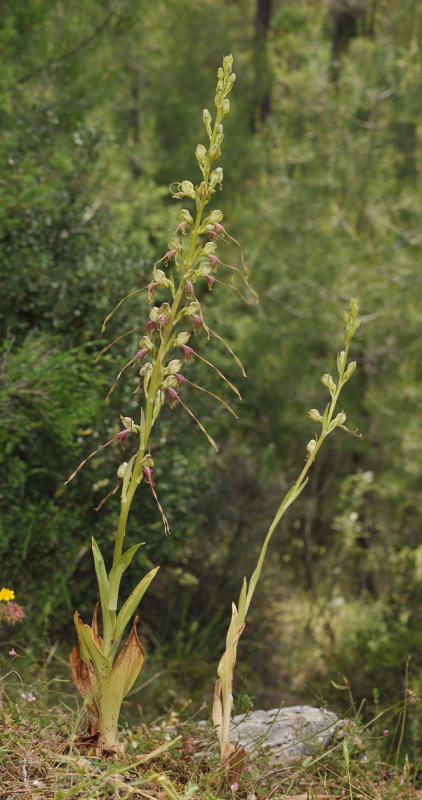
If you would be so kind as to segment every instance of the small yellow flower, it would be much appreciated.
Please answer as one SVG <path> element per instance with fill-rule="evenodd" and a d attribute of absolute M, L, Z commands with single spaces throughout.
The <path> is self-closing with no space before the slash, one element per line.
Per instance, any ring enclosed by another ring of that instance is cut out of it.
<path fill-rule="evenodd" d="M 15 594 L 13 590 L 2 587 L 0 590 L 0 601 L 5 601 L 14 600 L 15 598 Z"/>

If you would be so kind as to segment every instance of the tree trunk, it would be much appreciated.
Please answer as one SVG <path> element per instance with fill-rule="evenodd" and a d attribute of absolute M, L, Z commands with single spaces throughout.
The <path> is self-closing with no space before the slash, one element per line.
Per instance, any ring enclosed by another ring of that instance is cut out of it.
<path fill-rule="evenodd" d="M 268 36 L 270 25 L 272 9 L 272 0 L 257 0 L 255 20 L 255 87 L 254 106 L 252 124 L 253 131 L 256 132 L 271 113 L 271 95 L 272 73 L 269 61 L 268 50 Z"/>

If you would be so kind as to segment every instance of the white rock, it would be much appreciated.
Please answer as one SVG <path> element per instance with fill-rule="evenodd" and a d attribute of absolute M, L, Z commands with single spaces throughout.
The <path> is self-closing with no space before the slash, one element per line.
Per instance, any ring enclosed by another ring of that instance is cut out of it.
<path fill-rule="evenodd" d="M 302 754 L 308 754 L 327 745 L 341 722 L 335 713 L 322 708 L 301 705 L 266 711 L 258 710 L 247 715 L 243 714 L 233 717 L 230 740 L 236 745 L 241 746 L 249 753 L 257 749 L 263 750 L 269 754 L 269 765 L 274 766 L 286 763 L 296 756 Z"/>

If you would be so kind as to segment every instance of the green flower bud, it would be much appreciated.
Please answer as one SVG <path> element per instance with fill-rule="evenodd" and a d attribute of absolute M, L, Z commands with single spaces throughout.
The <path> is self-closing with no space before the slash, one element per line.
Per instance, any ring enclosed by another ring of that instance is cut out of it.
<path fill-rule="evenodd" d="M 224 138 L 224 132 L 223 125 L 220 123 L 217 127 L 217 132 L 215 140 L 215 143 L 220 146 Z"/>
<path fill-rule="evenodd" d="M 223 170 L 220 166 L 212 172 L 210 176 L 209 185 L 210 189 L 212 189 L 217 185 L 222 183 L 223 179 Z"/>
<path fill-rule="evenodd" d="M 322 423 L 323 419 L 322 415 L 320 413 L 317 409 L 310 409 L 308 412 L 308 418 L 314 422 L 317 422 Z"/>
<path fill-rule="evenodd" d="M 210 194 L 210 192 L 207 185 L 203 180 L 199 185 L 198 189 L 198 193 L 201 198 L 209 198 Z"/>
<path fill-rule="evenodd" d="M 159 308 L 155 306 L 153 306 L 150 311 L 150 313 L 149 317 L 152 322 L 158 322 L 159 319 L 161 315 L 161 312 Z"/>
<path fill-rule="evenodd" d="M 336 390 L 336 385 L 331 375 L 327 373 L 322 376 L 321 381 L 325 387 L 329 390 L 330 394 L 333 396 Z"/>
<path fill-rule="evenodd" d="M 193 223 L 193 219 L 189 211 L 188 210 L 183 208 L 179 212 L 179 219 L 181 222 L 185 222 L 190 225 L 194 224 Z"/>
<path fill-rule="evenodd" d="M 169 282 L 163 270 L 155 268 L 153 273 L 153 277 L 154 281 L 155 282 L 160 285 L 166 286 Z"/>
<path fill-rule="evenodd" d="M 353 374 L 356 368 L 356 361 L 352 361 L 348 365 L 344 375 L 344 381 L 347 381 Z"/>
<path fill-rule="evenodd" d="M 207 133 L 210 139 L 212 136 L 212 132 L 211 128 L 212 120 L 211 115 L 208 109 L 204 109 L 203 112 L 203 120 Z"/>
<path fill-rule="evenodd" d="M 181 182 L 181 190 L 183 194 L 192 198 L 192 200 L 196 198 L 194 185 L 189 181 L 185 180 Z"/>
<path fill-rule="evenodd" d="M 218 144 L 213 144 L 210 149 L 210 160 L 214 160 L 220 157 L 221 155 L 221 150 Z"/>
<path fill-rule="evenodd" d="M 145 362 L 142 366 L 140 370 L 139 375 L 148 381 L 153 369 L 153 366 L 151 362 Z"/>
<path fill-rule="evenodd" d="M 329 426 L 328 432 L 330 432 L 336 428 L 337 427 L 344 424 L 346 420 L 346 413 L 342 411 L 338 414 L 336 416 Z"/>
<path fill-rule="evenodd" d="M 127 466 L 128 465 L 126 461 L 123 461 L 119 466 L 117 470 L 117 476 L 119 479 L 123 479 Z"/>
<path fill-rule="evenodd" d="M 154 423 L 157 417 L 165 400 L 165 392 L 162 388 L 156 392 L 154 400 L 152 419 Z"/>
<path fill-rule="evenodd" d="M 222 219 L 223 221 L 223 216 L 224 216 L 222 211 L 218 209 L 214 209 L 211 213 L 208 218 L 208 222 L 213 225 L 216 223 L 221 223 Z"/>
<path fill-rule="evenodd" d="M 206 262 L 202 262 L 197 269 L 196 272 L 197 277 L 206 277 L 211 273 L 212 269 L 211 263 L 207 260 Z"/>
<path fill-rule="evenodd" d="M 182 367 L 182 363 L 181 360 L 177 359 L 172 359 L 168 364 L 166 368 L 166 370 L 167 374 L 172 375 L 176 375 L 174 374 L 179 373 Z"/>
<path fill-rule="evenodd" d="M 145 349 L 148 351 L 152 349 L 154 345 L 153 344 L 149 336 L 141 336 L 138 342 L 138 347 L 141 349 Z"/>
<path fill-rule="evenodd" d="M 186 315 L 191 315 L 198 314 L 200 311 L 200 303 L 197 301 L 192 301 L 184 310 L 184 311 Z"/>
<path fill-rule="evenodd" d="M 229 74 L 232 72 L 233 57 L 231 53 L 223 58 L 223 67 L 224 73 Z"/>
<path fill-rule="evenodd" d="M 192 335 L 188 332 L 180 332 L 177 336 L 174 345 L 176 347 L 180 347 L 187 344 Z"/>
<path fill-rule="evenodd" d="M 223 101 L 222 106 L 221 105 L 223 116 L 226 116 L 230 111 L 230 102 L 226 97 Z"/>
<path fill-rule="evenodd" d="M 171 236 L 168 241 L 168 249 L 171 250 L 175 251 L 177 253 L 180 249 L 180 243 L 179 239 L 175 236 Z"/>
<path fill-rule="evenodd" d="M 169 375 L 169 376 L 165 378 L 162 384 L 162 388 L 165 389 L 171 388 L 175 388 L 179 385 L 178 384 L 177 378 L 173 375 Z"/>
<path fill-rule="evenodd" d="M 359 305 L 358 300 L 356 297 L 352 297 L 354 298 L 351 298 L 349 306 L 351 314 L 351 321 L 355 321 L 359 313 Z"/>
<path fill-rule="evenodd" d="M 207 152 L 206 148 L 201 144 L 198 144 L 196 150 L 195 154 L 197 159 L 199 163 L 203 165 L 205 163 Z"/>
<path fill-rule="evenodd" d="M 136 432 L 137 429 L 134 421 L 131 417 L 120 416 L 123 426 L 130 432 Z"/>
<path fill-rule="evenodd" d="M 337 367 L 339 374 L 343 370 L 345 362 L 346 356 L 345 351 L 342 350 L 337 356 Z"/>
<path fill-rule="evenodd" d="M 201 224 L 199 231 L 200 234 L 209 233 L 209 232 L 214 230 L 214 226 L 212 225 L 208 222 Z"/>
<path fill-rule="evenodd" d="M 217 73 L 218 78 L 219 80 L 223 80 L 224 76 L 224 72 L 223 67 L 219 67 Z M 224 60 L 223 63 L 224 65 Z"/>
<path fill-rule="evenodd" d="M 307 447 L 307 452 L 310 456 L 315 449 L 317 443 L 315 439 L 312 439 L 308 442 Z"/>
<path fill-rule="evenodd" d="M 210 241 L 206 243 L 202 249 L 202 254 L 205 255 L 210 255 L 214 253 L 216 253 L 215 252 L 217 248 L 217 244 L 214 241 Z"/>

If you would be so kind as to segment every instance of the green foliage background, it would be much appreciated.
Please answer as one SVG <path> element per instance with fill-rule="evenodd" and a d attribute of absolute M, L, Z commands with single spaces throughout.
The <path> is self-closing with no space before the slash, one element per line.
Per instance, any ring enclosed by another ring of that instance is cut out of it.
<path fill-rule="evenodd" d="M 361 28 L 342 53 L 337 83 L 331 79 L 332 40 L 339 3 L 274 0 L 268 30 L 256 27 L 257 2 L 175 0 L 101 2 L 97 0 L 4 0 L 0 12 L 2 61 L 0 67 L 0 272 L 1 386 L 0 583 L 13 586 L 28 615 L 25 624 L 13 633 L 13 643 L 36 653 L 55 641 L 66 650 L 73 638 L 72 611 L 88 617 L 96 600 L 89 543 L 92 534 L 110 554 L 118 502 L 114 497 L 97 513 L 93 509 L 112 486 L 121 453 L 111 447 L 88 465 L 68 488 L 62 484 L 79 460 L 118 431 L 118 413 L 131 413 L 131 378 L 116 392 L 107 408 L 102 401 L 118 369 L 133 352 L 133 341 L 123 339 L 96 365 L 95 353 L 110 340 L 100 336 L 101 321 L 125 293 L 145 284 L 152 263 L 164 253 L 177 208 L 167 189 L 172 180 L 198 179 L 193 152 L 202 135 L 201 108 L 212 103 L 216 69 L 224 53 L 233 52 L 237 77 L 223 151 L 224 191 L 220 201 L 228 230 L 241 241 L 262 304 L 251 308 L 217 288 L 207 301 L 215 326 L 231 343 L 249 372 L 236 423 L 202 397 L 194 397 L 195 411 L 222 447 L 217 457 L 186 418 L 168 410 L 155 446 L 157 489 L 173 534 L 165 538 L 155 504 L 146 490 L 139 493 L 128 536 L 146 541 L 131 572 L 132 581 L 145 565 L 163 565 L 143 604 L 142 621 L 153 670 L 167 669 L 166 683 L 145 697 L 152 704 L 209 692 L 231 600 L 237 597 L 243 572 L 249 571 L 281 494 L 296 474 L 312 429 L 305 412 L 324 397 L 318 376 L 331 369 L 341 342 L 340 312 L 352 294 L 360 297 L 363 325 L 354 346 L 359 368 L 343 399 L 364 440 L 332 436 L 298 508 L 293 509 L 275 538 L 260 593 L 245 634 L 243 685 L 267 704 L 324 697 L 342 703 L 329 681 L 348 674 L 356 697 L 371 699 L 375 689 L 387 703 L 401 696 L 405 661 L 410 655 L 412 692 L 419 692 L 421 664 L 422 541 L 420 536 L 422 459 L 420 443 L 421 396 L 421 48 L 422 14 L 413 0 L 378 2 L 371 36 Z M 136 297 L 110 323 L 110 338 L 143 323 L 143 302 Z M 218 388 L 203 365 L 193 366 L 192 380 Z M 230 379 L 239 378 L 223 350 L 214 356 Z M 270 113 L 262 114 L 264 87 L 270 88 Z M 11 631 L 4 631 L 2 653 L 6 653 Z"/>

